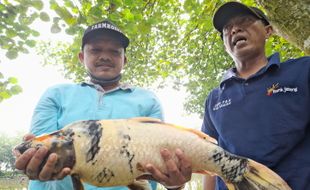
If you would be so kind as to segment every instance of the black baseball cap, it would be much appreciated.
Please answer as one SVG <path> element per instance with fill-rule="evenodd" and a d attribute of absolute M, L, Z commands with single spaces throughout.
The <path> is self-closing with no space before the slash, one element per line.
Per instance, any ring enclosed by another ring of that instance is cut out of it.
<path fill-rule="evenodd" d="M 223 28 L 232 17 L 243 15 L 250 15 L 254 16 L 263 21 L 265 25 L 269 25 L 270 24 L 266 15 L 259 9 L 255 7 L 249 7 L 241 3 L 237 2 L 227 2 L 217 9 L 217 10 L 214 15 L 213 20 L 213 24 L 217 31 L 218 30 L 222 35 Z"/>
<path fill-rule="evenodd" d="M 88 27 L 84 32 L 82 39 L 82 49 L 83 49 L 86 43 L 92 38 L 96 36 L 101 35 L 109 34 L 115 37 L 115 39 L 119 39 L 120 42 L 124 48 L 125 49 L 128 47 L 129 43 L 129 38 L 115 25 L 110 21 L 109 20 L 105 20 L 101 22 L 99 22 Z"/>

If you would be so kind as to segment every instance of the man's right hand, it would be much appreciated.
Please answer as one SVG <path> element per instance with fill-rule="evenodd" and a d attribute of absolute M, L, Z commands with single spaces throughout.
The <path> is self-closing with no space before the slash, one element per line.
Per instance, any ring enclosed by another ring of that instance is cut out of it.
<path fill-rule="evenodd" d="M 53 153 L 50 154 L 45 164 L 42 168 L 42 170 L 40 167 L 46 156 L 47 156 L 48 150 L 47 148 L 43 146 L 38 149 L 32 148 L 31 148 L 27 150 L 22 154 L 18 151 L 17 150 L 13 150 L 13 154 L 16 158 L 15 164 L 15 168 L 22 171 L 32 180 L 39 180 L 43 181 L 52 180 L 58 179 L 56 180 L 62 179 L 66 176 L 70 174 L 71 171 L 70 168 L 63 168 L 61 172 L 57 173 L 53 173 L 55 166 L 57 162 L 57 154 Z M 31 134 L 28 134 L 24 136 L 24 141 L 30 140 L 35 137 L 35 136 Z"/>

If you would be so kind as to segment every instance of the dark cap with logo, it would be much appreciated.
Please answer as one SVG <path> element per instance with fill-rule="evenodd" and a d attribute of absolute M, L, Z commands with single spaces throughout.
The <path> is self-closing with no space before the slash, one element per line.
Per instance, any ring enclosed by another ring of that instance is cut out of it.
<path fill-rule="evenodd" d="M 250 15 L 254 16 L 263 21 L 265 25 L 269 25 L 270 24 L 266 15 L 259 9 L 255 7 L 249 7 L 241 3 L 237 2 L 228 2 L 224 4 L 215 12 L 213 19 L 213 24 L 216 29 L 221 33 L 222 33 L 223 28 L 232 17 L 243 15 Z"/>
<path fill-rule="evenodd" d="M 96 36 L 96 37 L 102 35 L 108 35 L 106 34 L 113 36 L 114 38 L 119 40 L 121 44 L 124 48 L 125 49 L 127 48 L 129 44 L 129 40 L 128 38 L 118 27 L 108 20 L 104 20 L 104 21 L 94 24 L 88 27 L 85 31 L 83 35 L 82 42 L 82 50 L 87 42 L 88 44 L 88 41 Z"/>

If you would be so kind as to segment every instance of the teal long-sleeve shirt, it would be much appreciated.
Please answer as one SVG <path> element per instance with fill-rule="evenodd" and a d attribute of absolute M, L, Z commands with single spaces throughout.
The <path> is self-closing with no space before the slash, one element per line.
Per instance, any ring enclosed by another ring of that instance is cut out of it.
<path fill-rule="evenodd" d="M 49 133 L 62 128 L 68 124 L 80 120 L 89 120 L 112 119 L 139 117 L 150 117 L 163 119 L 162 107 L 158 99 L 153 92 L 141 88 L 124 85 L 110 91 L 105 92 L 100 86 L 90 83 L 82 83 L 80 84 L 63 84 L 54 86 L 47 89 L 40 99 L 34 111 L 31 124 L 30 132 L 36 135 L 40 135 L 45 133 Z M 70 175 L 62 180 L 43 182 L 35 180 L 31 180 L 29 184 L 29 190 L 68 190 L 73 189 Z M 126 190 L 129 188 L 123 187 L 100 188 L 85 184 L 84 185 L 85 190 Z M 156 189 L 156 184 L 151 182 L 153 189 Z"/>

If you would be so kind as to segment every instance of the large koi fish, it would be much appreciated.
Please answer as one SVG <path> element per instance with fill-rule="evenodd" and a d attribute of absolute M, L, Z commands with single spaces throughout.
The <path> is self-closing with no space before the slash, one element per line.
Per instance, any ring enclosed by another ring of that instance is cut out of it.
<path fill-rule="evenodd" d="M 289 190 L 291 189 L 281 177 L 265 166 L 250 159 L 231 154 L 217 145 L 215 140 L 207 135 L 199 131 L 170 124 L 164 123 L 156 119 L 148 118 L 135 118 L 131 119 L 107 120 L 97 120 L 81 121 L 70 124 L 61 130 L 45 135 L 40 136 L 19 145 L 15 148 L 22 153 L 31 147 L 37 148 L 41 146 L 46 146 L 50 153 L 55 152 L 59 157 L 55 173 L 60 171 L 63 167 L 70 167 L 72 179 L 75 189 L 83 189 L 82 181 L 93 185 L 102 187 L 113 186 L 127 186 L 131 189 L 140 189 L 144 190 L 148 189 L 147 183 L 136 179 L 144 175 L 149 175 L 143 169 L 142 164 L 151 163 L 160 169 L 161 171 L 166 172 L 165 165 L 160 154 L 160 150 L 164 148 L 171 150 L 180 148 L 190 160 L 192 164 L 193 172 L 204 174 L 213 174 L 221 177 L 225 182 L 229 190 Z"/>

